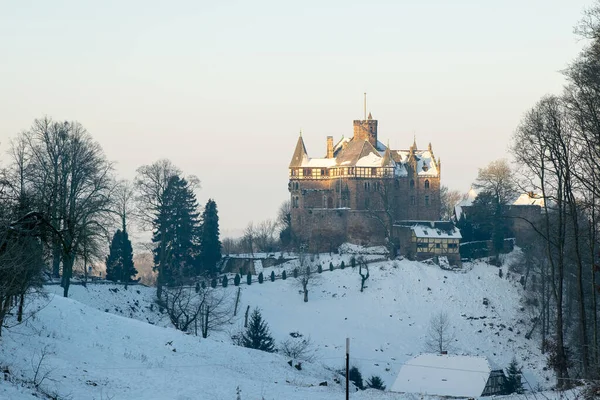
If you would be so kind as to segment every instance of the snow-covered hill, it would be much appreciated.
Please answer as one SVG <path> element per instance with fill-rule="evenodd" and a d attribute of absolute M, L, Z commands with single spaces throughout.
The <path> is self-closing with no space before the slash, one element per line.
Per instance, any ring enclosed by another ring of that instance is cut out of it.
<path fill-rule="evenodd" d="M 170 323 L 153 304 L 155 289 L 136 285 L 125 291 L 122 286 L 106 285 L 71 286 L 71 299 L 60 298 L 61 288 L 54 286 L 46 287 L 51 295 L 28 306 L 41 308 L 34 318 L 3 333 L 0 349 L 0 366 L 7 366 L 12 380 L 33 380 L 35 362 L 46 352 L 41 370 L 52 372 L 42 385 L 47 389 L 73 398 L 108 399 L 235 399 L 237 385 L 242 389 L 242 399 L 332 399 L 342 397 L 342 387 L 334 382 L 335 371 L 344 365 L 345 337 L 351 338 L 351 364 L 359 367 L 365 379 L 372 375 L 380 375 L 390 388 L 402 364 L 414 355 L 424 351 L 430 317 L 440 311 L 448 312 L 455 338 L 451 351 L 457 354 L 484 355 L 496 366 L 505 367 L 514 355 L 523 364 L 526 378 L 531 385 L 550 385 L 543 370 L 544 360 L 534 341 L 525 339 L 526 317 L 520 310 L 520 286 L 513 281 L 498 277 L 498 268 L 483 263 L 467 264 L 461 272 L 442 271 L 438 266 L 404 260 L 377 262 L 370 265 L 370 275 L 365 291 L 361 294 L 358 268 L 327 271 L 330 260 L 337 266 L 343 258 L 348 266 L 350 255 L 322 255 L 315 261 L 325 266 L 317 286 L 309 287 L 309 303 L 304 303 L 293 278 L 241 286 L 240 316 L 222 332 L 213 332 L 207 340 L 187 335 L 168 327 Z M 301 372 L 289 366 L 285 357 L 233 346 L 229 337 L 241 328 L 246 305 L 260 308 L 276 340 L 281 343 L 293 331 L 311 337 L 318 357 L 314 364 L 304 364 Z M 0 398 L 31 398 L 27 390 L 0 384 Z M 400 396 L 388 392 L 366 391 L 353 394 L 356 399 L 392 399 Z M 233 294 L 238 289 L 231 284 L 226 290 Z M 275 270 L 294 267 L 292 262 Z M 272 272 L 268 267 L 264 269 L 265 278 Z M 317 385 L 323 381 L 329 382 L 327 387 Z"/>

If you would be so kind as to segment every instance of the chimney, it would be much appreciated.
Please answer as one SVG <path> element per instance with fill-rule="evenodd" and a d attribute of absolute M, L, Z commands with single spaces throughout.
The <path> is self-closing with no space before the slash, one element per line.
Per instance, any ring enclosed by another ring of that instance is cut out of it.
<path fill-rule="evenodd" d="M 333 136 L 327 136 L 327 153 L 326 158 L 333 158 Z"/>

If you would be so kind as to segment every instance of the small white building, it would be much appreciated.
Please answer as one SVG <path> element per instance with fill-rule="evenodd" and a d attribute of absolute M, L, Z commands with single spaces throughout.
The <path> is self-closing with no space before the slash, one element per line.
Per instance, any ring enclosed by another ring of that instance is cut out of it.
<path fill-rule="evenodd" d="M 454 397 L 470 397 L 474 398 L 487 395 L 499 394 L 504 377 L 502 370 L 492 370 L 489 362 L 486 357 L 472 356 L 446 355 L 432 354 L 422 354 L 407 361 L 402 367 L 396 380 L 390 390 L 394 392 L 409 393 Z"/>

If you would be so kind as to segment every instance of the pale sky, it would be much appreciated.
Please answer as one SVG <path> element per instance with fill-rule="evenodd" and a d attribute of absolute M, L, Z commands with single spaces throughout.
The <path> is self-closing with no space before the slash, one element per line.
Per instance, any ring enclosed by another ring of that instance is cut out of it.
<path fill-rule="evenodd" d="M 120 177 L 132 179 L 138 166 L 168 157 L 187 174 L 197 174 L 203 185 L 197 196 L 201 205 L 213 197 L 218 204 L 222 235 L 236 234 L 250 222 L 275 217 L 278 206 L 287 198 L 287 168 L 301 128 L 310 157 L 324 156 L 327 136 L 352 136 L 352 120 L 363 118 L 363 92 L 368 92 L 368 109 L 379 122 L 379 140 L 395 149 L 409 147 L 415 134 L 421 149 L 429 142 L 442 161 L 442 184 L 466 192 L 480 167 L 497 158 L 506 157 L 510 138 L 523 113 L 546 93 L 559 93 L 564 81 L 560 72 L 576 55 L 582 44 L 572 32 L 585 7 L 592 5 L 592 0 L 479 0 L 457 1 L 432 0 L 360 1 L 166 1 L 0 0 L 0 157 L 5 160 L 9 139 L 45 114 L 59 120 L 78 120 L 104 148 Z"/>

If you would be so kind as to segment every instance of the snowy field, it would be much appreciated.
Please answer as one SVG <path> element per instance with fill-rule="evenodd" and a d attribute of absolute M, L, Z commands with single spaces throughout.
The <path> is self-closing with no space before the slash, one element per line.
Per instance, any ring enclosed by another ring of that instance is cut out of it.
<path fill-rule="evenodd" d="M 49 295 L 29 305 L 29 309 L 41 308 L 35 317 L 23 324 L 4 331 L 0 348 L 0 366 L 9 368 L 8 381 L 0 383 L 0 399 L 32 399 L 32 389 L 20 387 L 19 382 L 33 380 L 40 357 L 45 354 L 37 375 L 49 373 L 41 386 L 47 391 L 73 399 L 236 399 L 236 387 L 240 386 L 242 399 L 343 399 L 343 389 L 334 370 L 344 367 L 345 337 L 351 338 L 351 363 L 360 369 L 365 380 L 372 375 L 380 375 L 389 389 L 404 362 L 425 350 L 429 320 L 436 312 L 445 311 L 449 315 L 455 340 L 450 353 L 487 356 L 494 367 L 506 367 L 514 355 L 524 367 L 525 378 L 532 387 L 552 385 L 552 377 L 542 370 L 545 360 L 538 350 L 536 341 L 525 339 L 527 316 L 520 311 L 521 288 L 517 282 L 498 277 L 498 268 L 482 263 L 466 264 L 462 272 L 445 271 L 436 266 L 404 260 L 372 263 L 365 291 L 361 294 L 358 268 L 351 269 L 347 255 L 322 255 L 313 261 L 325 265 L 316 285 L 309 287 L 309 302 L 305 303 L 293 279 L 269 281 L 270 268 L 264 268 L 265 280 L 263 284 L 242 285 L 239 318 L 220 332 L 215 332 L 205 339 L 184 334 L 169 327 L 171 322 L 153 304 L 155 289 L 132 285 L 126 292 L 121 285 L 72 286 L 70 299 L 60 297 L 61 287 L 46 286 Z M 246 305 L 260 308 L 278 344 L 293 332 L 312 338 L 317 356 L 313 364 L 304 363 L 301 372 L 289 366 L 285 357 L 231 345 L 230 335 L 241 329 Z M 352 399 L 392 399 L 421 397 L 370 390 L 351 394 Z M 347 266 L 344 270 L 328 271 L 329 261 L 338 266 L 343 258 Z M 231 285 L 224 289 L 234 294 L 237 288 Z M 317 386 L 327 380 L 328 386 Z"/>

